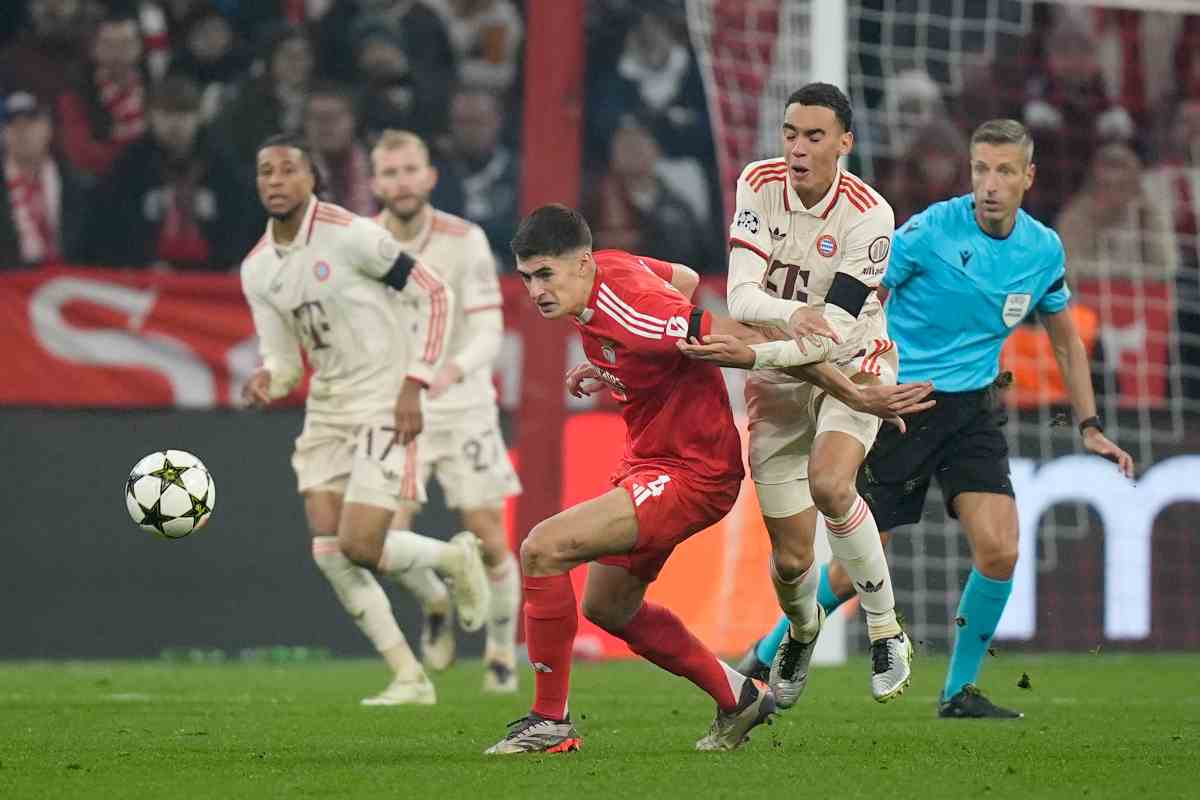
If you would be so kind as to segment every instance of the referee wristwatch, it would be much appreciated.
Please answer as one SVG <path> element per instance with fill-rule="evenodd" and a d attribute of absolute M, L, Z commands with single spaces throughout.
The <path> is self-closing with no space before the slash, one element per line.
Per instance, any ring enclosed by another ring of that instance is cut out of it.
<path fill-rule="evenodd" d="M 1095 428 L 1098 432 L 1103 433 L 1104 429 L 1102 418 L 1098 415 L 1094 415 L 1080 421 L 1078 425 L 1078 429 L 1081 436 L 1085 435 L 1088 428 Z"/>

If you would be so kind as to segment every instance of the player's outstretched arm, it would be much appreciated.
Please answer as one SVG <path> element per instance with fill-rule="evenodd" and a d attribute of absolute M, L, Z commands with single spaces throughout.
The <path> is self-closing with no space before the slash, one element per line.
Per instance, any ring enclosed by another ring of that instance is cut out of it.
<path fill-rule="evenodd" d="M 1061 311 L 1050 313 L 1042 312 L 1040 316 L 1051 342 L 1058 367 L 1069 396 L 1075 418 L 1082 421 L 1098 420 L 1095 399 L 1086 349 L 1079 336 L 1069 309 L 1065 308 Z M 1111 460 L 1117 464 L 1126 477 L 1133 479 L 1135 467 L 1131 456 L 1104 435 L 1102 428 L 1097 424 L 1083 427 L 1081 433 L 1085 450 Z"/>

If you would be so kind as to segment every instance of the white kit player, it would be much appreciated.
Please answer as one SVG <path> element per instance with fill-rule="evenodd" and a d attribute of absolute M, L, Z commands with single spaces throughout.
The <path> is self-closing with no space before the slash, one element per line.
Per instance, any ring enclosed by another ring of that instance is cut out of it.
<path fill-rule="evenodd" d="M 795 338 L 785 343 L 796 358 L 782 360 L 787 364 L 826 359 L 855 382 L 895 384 L 899 364 L 875 290 L 886 268 L 894 224 L 893 210 L 879 194 L 837 165 L 853 144 L 851 105 L 843 93 L 831 84 L 812 83 L 791 94 L 785 106 L 782 133 L 784 157 L 749 164 L 738 179 L 736 212 L 732 223 L 727 298 L 731 316 L 747 324 L 780 329 Z M 856 474 L 879 429 L 880 418 L 854 410 L 815 387 L 775 369 L 753 371 L 746 382 L 751 473 L 772 546 L 771 575 L 781 607 L 792 623 L 771 664 L 770 683 L 782 708 L 793 705 L 805 688 L 812 652 L 825 616 L 816 601 L 819 571 L 813 560 L 813 543 L 819 521 L 825 526 L 833 556 L 843 562 L 855 585 L 866 614 L 872 647 L 872 694 L 881 703 L 901 694 L 910 678 L 911 645 L 897 621 L 891 579 L 872 512 L 856 490 Z"/>
<path fill-rule="evenodd" d="M 434 688 L 406 642 L 375 573 L 398 581 L 413 570 L 432 569 L 449 579 L 462 624 L 470 630 L 481 628 L 490 597 L 477 538 L 465 530 L 447 543 L 405 530 L 388 530 L 401 500 L 417 496 L 415 438 L 422 428 L 421 394 L 431 381 L 451 331 L 452 292 L 436 274 L 401 250 L 389 234 L 372 221 L 316 199 L 318 179 L 309 151 L 301 140 L 279 135 L 266 141 L 256 153 L 258 195 L 269 216 L 266 233 L 242 262 L 242 287 L 252 312 L 264 365 L 247 382 L 242 396 L 258 408 L 287 394 L 303 376 L 301 348 L 313 369 L 303 430 L 296 442 L 292 460 L 311 533 L 313 558 L 349 614 L 393 669 L 394 679 L 381 695 L 363 700 L 364 705 L 430 704 L 436 701 Z M 416 313 L 406 314 L 394 295 L 413 299 Z"/>
<path fill-rule="evenodd" d="M 492 372 L 503 335 L 500 291 L 495 260 L 481 227 L 433 208 L 427 201 L 438 179 L 426 145 L 415 133 L 385 130 L 372 151 L 373 189 L 384 209 L 375 220 L 392 233 L 404 251 L 435 268 L 453 289 L 458 301 L 452 306 L 453 330 L 446 359 L 434 377 L 424 400 L 425 427 L 417 442 L 418 483 L 422 486 L 435 474 L 450 508 L 460 511 L 463 526 L 480 538 L 491 587 L 491 602 L 486 624 L 484 691 L 516 692 L 515 638 L 520 598 L 520 570 L 509 546 L 502 513 L 504 499 L 522 491 L 501 435 Z M 441 670 L 452 664 L 455 644 L 446 589 L 430 569 L 411 573 L 406 582 L 423 606 L 422 656 L 427 668 Z M 394 528 L 407 529 L 420 503 L 405 502 L 395 516 Z"/>

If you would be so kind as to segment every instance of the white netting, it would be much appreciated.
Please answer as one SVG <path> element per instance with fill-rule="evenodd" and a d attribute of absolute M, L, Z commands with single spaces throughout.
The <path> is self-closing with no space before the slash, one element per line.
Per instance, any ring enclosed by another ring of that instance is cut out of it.
<path fill-rule="evenodd" d="M 849 166 L 885 193 L 901 220 L 932 202 L 969 190 L 965 141 L 974 126 L 992 116 L 1017 117 L 1034 129 L 1040 175 L 1026 207 L 1059 231 L 1067 248 L 1076 319 L 1093 359 L 1093 375 L 1109 434 L 1131 452 L 1142 468 L 1200 448 L 1196 433 L 1200 402 L 1200 287 L 1196 233 L 1200 216 L 1200 55 L 1200 19 L 1177 12 L 1198 6 L 1177 0 L 1032 3 L 1015 0 L 848 0 L 847 7 L 847 90 L 856 111 L 856 150 Z M 723 186 L 731 191 L 739 168 L 752 159 L 778 155 L 777 133 L 785 98 L 813 75 L 809 28 L 827 4 L 802 0 L 688 0 L 690 35 L 706 79 Z M 1038 589 L 1006 617 L 1000 632 L 1050 646 L 1072 647 L 1117 634 L 1102 625 L 1106 612 L 1105 556 L 1122 532 L 1080 503 L 1059 503 L 1038 525 L 1019 577 Z M 923 524 L 897 539 L 889 552 L 899 597 L 918 638 L 942 644 L 952 635 L 956 595 L 970 565 L 968 547 L 933 490 Z M 1016 331 L 1005 352 L 1005 367 L 1015 373 L 1009 438 L 1016 468 L 1035 487 L 1037 475 L 1026 471 L 1080 450 L 1048 341 L 1038 325 Z M 1192 580 L 1195 546 L 1179 514 L 1159 517 L 1153 562 L 1156 586 Z M 1161 615 L 1195 614 L 1194 587 L 1155 611 L 1153 629 L 1123 637 L 1165 645 Z M 1130 501 L 1151 506 L 1158 501 L 1135 493 Z M 1186 641 L 1200 642 L 1194 625 Z M 1071 609 L 1054 608 L 1062 597 Z"/>

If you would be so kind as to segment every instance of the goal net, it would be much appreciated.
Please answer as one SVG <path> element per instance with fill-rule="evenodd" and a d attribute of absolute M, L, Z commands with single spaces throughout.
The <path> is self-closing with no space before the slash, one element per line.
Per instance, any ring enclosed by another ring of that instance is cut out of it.
<path fill-rule="evenodd" d="M 1036 647 L 1090 649 L 1108 643 L 1160 648 L 1199 647 L 1200 544 L 1193 531 L 1200 495 L 1196 452 L 1200 453 L 1200 296 L 1197 237 L 1200 226 L 1200 8 L 1187 0 L 1105 0 L 1034 3 L 1015 0 L 688 0 L 689 34 L 704 75 L 727 205 L 740 168 L 750 160 L 779 155 L 778 129 L 786 96 L 815 75 L 814 60 L 826 46 L 845 52 L 845 87 L 855 107 L 856 148 L 847 165 L 888 197 L 901 221 L 934 201 L 970 191 L 966 141 L 973 127 L 989 117 L 1012 117 L 1024 121 L 1034 133 L 1038 176 L 1025 208 L 1058 231 L 1068 252 L 1068 273 L 1075 300 L 1071 311 L 1092 360 L 1092 377 L 1108 435 L 1130 451 L 1140 466 L 1136 484 L 1121 481 L 1109 465 L 1068 458 L 1083 453 L 1048 339 L 1039 324 L 1020 325 L 1004 350 L 1003 367 L 1014 379 L 1004 394 L 1010 409 L 1009 440 L 1022 523 L 1022 547 L 1014 595 L 997 636 Z M 899 603 L 916 638 L 941 650 L 952 639 L 957 596 L 970 568 L 970 549 L 933 489 L 922 523 L 896 537 L 889 552 Z M 811 35 L 829 12 L 844 14 L 845 42 L 827 42 Z"/>

